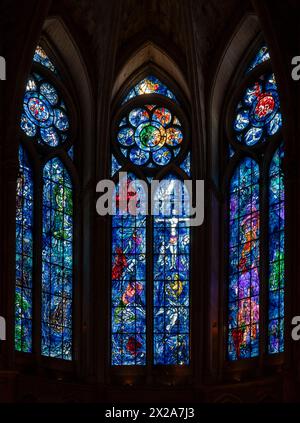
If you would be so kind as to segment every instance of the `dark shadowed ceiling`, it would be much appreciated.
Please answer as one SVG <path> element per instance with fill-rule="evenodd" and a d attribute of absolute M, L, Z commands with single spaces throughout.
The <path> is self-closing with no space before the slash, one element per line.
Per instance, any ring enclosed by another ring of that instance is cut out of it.
<path fill-rule="evenodd" d="M 66 17 L 81 35 L 81 39 L 85 40 L 85 47 L 92 55 L 96 54 L 100 62 L 103 50 L 109 45 L 116 51 L 117 60 L 123 60 L 127 53 L 136 49 L 146 39 L 151 39 L 165 49 L 184 68 L 186 64 L 186 58 L 192 32 L 198 57 L 198 62 L 204 66 L 208 66 L 216 60 L 217 55 L 247 9 L 251 10 L 250 1 L 245 0 L 112 0 L 63 0 L 59 2 L 53 2 L 53 14 L 57 10 L 63 10 Z"/>

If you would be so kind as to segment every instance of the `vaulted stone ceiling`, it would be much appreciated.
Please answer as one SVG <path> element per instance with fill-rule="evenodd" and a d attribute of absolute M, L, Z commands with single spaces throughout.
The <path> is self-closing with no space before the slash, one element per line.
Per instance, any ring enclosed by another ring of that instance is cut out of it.
<path fill-rule="evenodd" d="M 190 40 L 189 35 L 193 31 L 198 62 L 202 66 L 206 67 L 215 61 L 215 57 L 234 28 L 247 9 L 251 11 L 251 0 L 245 0 L 120 0 L 63 0 L 59 2 L 53 2 L 53 9 L 63 9 L 68 19 L 72 21 L 80 31 L 85 33 L 87 47 L 92 53 L 97 55 L 99 61 L 103 60 L 103 52 L 105 48 L 114 48 L 118 56 L 123 54 L 127 46 L 137 44 L 145 38 L 150 37 L 161 41 L 162 47 L 169 46 L 171 55 L 182 59 L 182 66 L 186 61 L 187 49 Z"/>
<path fill-rule="evenodd" d="M 192 19 L 193 27 L 196 34 L 197 47 L 200 55 L 203 59 L 203 62 L 207 62 L 206 54 L 211 54 L 221 41 L 228 28 L 235 21 L 237 22 L 249 5 L 247 0 L 207 0 L 122 0 L 122 17 L 120 25 L 120 34 L 119 41 L 120 45 L 125 44 L 127 40 L 132 39 L 136 34 L 140 34 L 150 28 L 155 35 L 155 29 L 185 55 L 188 39 L 188 31 L 192 29 L 190 19 Z"/>

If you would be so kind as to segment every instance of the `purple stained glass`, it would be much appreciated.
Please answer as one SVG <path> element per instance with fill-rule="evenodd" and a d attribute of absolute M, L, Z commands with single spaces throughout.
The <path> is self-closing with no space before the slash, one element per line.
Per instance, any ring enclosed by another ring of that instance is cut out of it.
<path fill-rule="evenodd" d="M 73 287 L 73 196 L 71 179 L 65 167 L 57 157 L 46 163 L 43 173 L 43 232 L 42 255 L 42 344 L 42 355 L 68 360 L 72 360 L 72 309 Z"/>
<path fill-rule="evenodd" d="M 233 128 L 235 135 L 237 141 L 249 146 L 255 145 L 259 142 L 263 142 L 271 136 L 277 133 L 282 125 L 282 120 L 279 99 L 274 74 L 270 73 L 260 77 L 255 83 L 250 84 L 244 92 L 242 100 L 238 103 L 233 124 Z"/>
<path fill-rule="evenodd" d="M 112 308 L 111 313 L 112 352 L 111 361 L 113 366 L 126 365 L 146 365 L 146 359 L 146 215 L 140 215 L 134 216 L 126 210 L 130 200 L 137 198 L 143 199 L 143 192 L 130 184 L 136 180 L 134 174 L 128 174 L 128 180 L 125 188 L 127 192 L 123 202 L 119 184 L 116 193 L 116 208 L 117 214 L 112 217 L 112 264 L 111 277 L 112 281 L 111 294 Z"/>
<path fill-rule="evenodd" d="M 154 197 L 154 205 L 157 215 L 154 219 L 153 236 L 154 240 L 153 244 L 154 252 L 153 276 L 154 284 L 153 292 L 154 350 L 154 365 L 189 365 L 189 359 L 189 289 L 190 267 L 190 230 L 188 225 L 189 207 L 189 197 L 183 183 L 173 176 L 169 176 L 163 180 Z"/>
<path fill-rule="evenodd" d="M 259 301 L 260 285 L 259 274 L 260 262 L 259 249 L 260 227 L 259 194 L 259 166 L 255 161 L 249 158 L 245 158 L 236 170 L 231 180 L 230 190 L 229 239 L 229 296 L 228 301 L 229 305 L 228 338 L 228 360 L 236 360 L 242 358 L 248 358 L 257 356 L 259 352 Z"/>
<path fill-rule="evenodd" d="M 282 161 L 284 156 L 283 145 L 275 152 L 271 163 L 269 175 L 270 179 L 269 186 L 269 299 L 268 350 L 270 354 L 278 353 L 284 351 L 284 290 L 285 286 L 284 271 L 284 229 L 285 223 L 284 184 L 282 168 Z"/>
<path fill-rule="evenodd" d="M 283 142 L 273 156 L 269 169 L 269 181 L 268 216 L 266 223 L 262 229 L 265 234 L 268 229 L 268 239 L 266 248 L 261 258 L 259 254 L 259 213 L 258 209 L 259 201 L 259 169 L 257 164 L 250 159 L 245 159 L 231 181 L 230 201 L 231 205 L 230 211 L 229 280 L 229 326 L 228 356 L 230 360 L 254 357 L 259 354 L 258 340 L 259 336 L 259 298 L 260 284 L 259 277 L 261 262 L 267 265 L 269 273 L 267 281 L 261 281 L 268 285 L 268 309 L 262 310 L 268 325 L 268 354 L 284 352 L 284 226 L 285 222 L 284 211 L 284 185 L 282 169 L 283 147 Z M 274 73 L 267 72 L 258 78 L 245 89 L 241 101 L 237 104 L 233 126 L 235 140 L 250 147 L 261 143 L 259 154 L 262 159 L 267 156 L 266 151 L 270 144 L 277 140 L 272 136 L 281 132 L 282 122 L 278 92 Z M 270 59 L 268 48 L 264 45 L 258 52 L 247 70 L 248 74 L 260 64 Z M 242 173 L 245 180 L 250 180 L 249 188 L 239 181 Z M 245 161 L 255 163 L 250 172 L 250 166 L 245 166 Z M 249 210 L 244 210 L 244 204 L 251 203 Z M 262 207 L 266 206 L 264 197 L 262 200 Z M 230 147 L 230 157 L 234 152 Z M 246 220 L 244 225 L 241 219 Z"/>
<path fill-rule="evenodd" d="M 32 337 L 33 299 L 32 295 L 33 285 L 33 216 L 34 210 L 33 187 L 33 174 L 27 155 L 22 146 L 19 147 L 19 171 L 17 181 L 16 204 L 16 277 L 15 300 L 15 350 L 22 352 L 32 352 Z"/>

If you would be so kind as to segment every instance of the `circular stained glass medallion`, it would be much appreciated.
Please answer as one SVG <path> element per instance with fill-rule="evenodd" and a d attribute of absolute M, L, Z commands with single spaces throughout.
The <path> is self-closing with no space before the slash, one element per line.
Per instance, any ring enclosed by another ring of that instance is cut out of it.
<path fill-rule="evenodd" d="M 183 134 L 180 122 L 176 116 L 173 116 L 172 112 L 164 107 L 160 107 L 153 105 L 146 105 L 132 110 L 131 110 L 126 117 L 122 117 L 119 123 L 119 130 L 117 135 L 117 139 L 122 155 L 128 158 L 136 165 L 140 166 L 145 164 L 150 168 L 160 166 L 164 166 L 170 162 L 175 155 L 175 147 L 178 149 L 183 141 Z M 125 153 L 124 146 L 126 147 Z"/>
<path fill-rule="evenodd" d="M 69 121 L 66 108 L 55 87 L 50 83 L 44 80 L 41 75 L 35 74 L 30 76 L 27 84 L 23 102 L 23 112 L 21 118 L 21 128 L 28 137 L 37 137 L 38 141 L 54 147 L 66 141 L 68 135 L 69 125 Z"/>
<path fill-rule="evenodd" d="M 264 142 L 268 136 L 273 135 L 279 130 L 282 124 L 282 120 L 280 111 L 279 100 L 274 74 L 262 75 L 254 84 L 249 85 L 245 91 L 242 99 L 237 106 L 233 123 L 233 128 L 237 141 L 241 142 L 249 146 L 253 146 L 260 142 Z"/>

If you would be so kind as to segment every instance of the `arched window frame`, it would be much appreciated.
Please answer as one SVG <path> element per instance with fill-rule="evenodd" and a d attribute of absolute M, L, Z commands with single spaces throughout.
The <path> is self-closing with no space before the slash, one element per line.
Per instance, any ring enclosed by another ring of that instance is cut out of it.
<path fill-rule="evenodd" d="M 221 293 L 221 299 L 223 306 L 222 320 L 224 330 L 221 337 L 223 346 L 221 355 L 222 367 L 226 374 L 233 375 L 238 371 L 240 378 L 241 372 L 246 374 L 250 369 L 255 370 L 258 366 L 261 372 L 264 366 L 275 367 L 281 366 L 284 361 L 284 352 L 273 354 L 268 354 L 269 284 L 269 190 L 270 184 L 269 171 L 275 152 L 284 143 L 283 130 L 282 126 L 275 135 L 267 137 L 266 141 L 249 147 L 242 143 L 234 140 L 233 123 L 235 108 L 242 97 L 246 87 L 258 80 L 260 76 L 275 72 L 272 67 L 272 58 L 259 64 L 253 69 L 247 72 L 251 62 L 258 52 L 262 45 L 266 45 L 260 33 L 250 45 L 239 64 L 237 71 L 233 76 L 223 107 L 224 107 L 221 123 L 223 130 L 220 149 L 222 153 L 221 166 L 223 173 L 222 189 L 224 202 L 223 213 L 223 219 L 225 226 L 223 225 L 222 237 L 225 245 L 221 260 L 223 287 Z M 229 208 L 231 179 L 241 163 L 246 156 L 258 163 L 260 176 L 259 182 L 260 196 L 259 200 L 260 206 L 260 273 L 260 313 L 259 326 L 260 330 L 259 341 L 259 353 L 257 357 L 228 361 L 228 301 L 229 279 Z M 236 146 L 235 153 L 230 157 L 229 149 L 232 145 Z M 277 88 L 280 102 L 280 90 L 276 79 Z M 284 328 L 284 339 L 286 331 Z"/>
<path fill-rule="evenodd" d="M 146 182 L 149 188 L 148 175 L 160 181 L 169 175 L 173 175 L 182 181 L 191 179 L 193 174 L 193 160 L 191 159 L 190 177 L 180 167 L 188 154 L 192 154 L 192 146 L 190 138 L 190 121 L 188 117 L 190 113 L 188 102 L 181 89 L 168 74 L 155 64 L 149 64 L 140 69 L 125 81 L 119 90 L 112 104 L 112 112 L 111 139 L 109 151 L 110 162 L 113 154 L 122 166 L 111 178 L 114 182 L 118 183 L 118 174 L 122 171 L 134 174 L 138 178 Z M 119 154 L 115 146 L 118 124 L 121 117 L 136 106 L 140 106 L 145 103 L 147 97 L 147 104 L 156 104 L 170 109 L 178 118 L 182 124 L 185 141 L 178 156 L 168 164 L 154 169 L 136 166 L 128 159 Z M 153 306 L 152 302 L 153 292 L 153 255 L 152 251 L 153 231 L 153 216 L 149 215 L 146 223 L 147 239 L 147 251 L 150 251 L 150 258 L 147 262 L 147 275 L 150 271 L 150 279 L 148 276 L 147 297 L 147 357 L 145 366 L 111 366 L 111 316 L 108 320 L 109 324 L 109 344 L 107 348 L 107 357 L 110 373 L 113 379 L 126 381 L 128 377 L 141 378 L 150 378 L 155 377 L 162 381 L 173 379 L 178 376 L 183 377 L 190 375 L 193 367 L 191 325 L 192 313 L 189 309 L 190 320 L 190 344 L 189 348 L 190 358 L 190 364 L 182 366 L 174 365 L 154 365 L 153 358 Z M 122 104 L 125 97 L 134 86 L 148 75 L 152 75 L 156 77 L 172 91 L 175 95 L 177 102 L 158 94 L 148 94 L 135 97 Z M 192 249 L 190 246 L 190 303 L 192 296 L 192 274 L 193 270 L 192 259 Z M 108 309 L 110 315 L 111 305 L 111 270 L 109 276 L 109 302 Z M 112 228 L 110 224 L 108 240 L 112 246 Z M 193 232 L 191 227 L 190 238 L 192 244 Z M 110 256 L 110 271 L 112 267 L 112 256 Z M 149 189 L 149 205 L 151 194 Z"/>
<path fill-rule="evenodd" d="M 80 273 L 75 270 L 79 262 L 80 252 L 79 234 L 80 228 L 80 210 L 79 205 L 80 183 L 78 169 L 80 165 L 79 158 L 79 134 L 82 126 L 78 123 L 79 109 L 72 80 L 55 46 L 51 43 L 46 35 L 42 34 L 38 44 L 45 52 L 55 67 L 57 72 L 53 72 L 45 66 L 33 60 L 29 74 L 26 78 L 26 83 L 30 74 L 34 72 L 41 75 L 54 86 L 66 105 L 70 127 L 67 141 L 57 146 L 53 147 L 35 142 L 35 137 L 27 137 L 19 125 L 19 134 L 20 144 L 26 153 L 33 172 L 33 190 L 34 194 L 33 219 L 33 254 L 32 303 L 33 307 L 32 352 L 28 353 L 16 350 L 16 360 L 18 367 L 23 368 L 34 362 L 37 367 L 46 367 L 58 371 L 74 372 L 76 368 L 75 362 L 78 358 L 78 354 L 80 342 L 79 336 L 74 336 L 75 333 L 79 333 L 79 326 L 78 311 L 80 310 L 78 296 L 81 279 Z M 72 301 L 72 359 L 68 360 L 46 356 L 41 354 L 41 308 L 42 300 L 41 296 L 42 258 L 43 194 L 44 189 L 43 174 L 45 165 L 54 158 L 59 159 L 70 178 L 72 185 L 73 211 L 73 250 Z M 73 159 L 68 153 L 73 147 Z M 23 109 L 23 96 L 22 98 L 22 111 Z"/>

